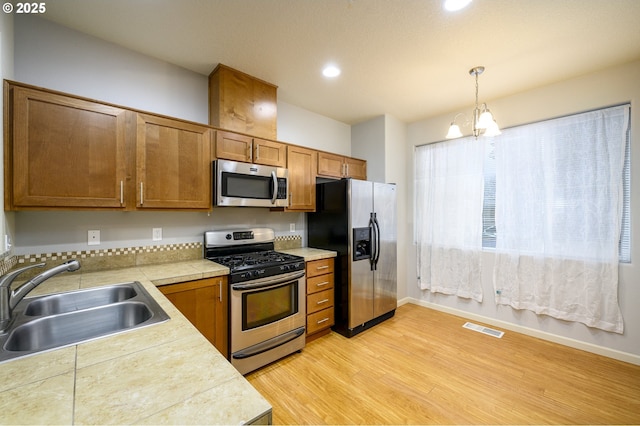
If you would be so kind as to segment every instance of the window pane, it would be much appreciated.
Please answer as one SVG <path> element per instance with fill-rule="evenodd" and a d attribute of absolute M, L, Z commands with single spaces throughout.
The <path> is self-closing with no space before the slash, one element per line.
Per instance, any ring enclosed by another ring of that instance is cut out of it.
<path fill-rule="evenodd" d="M 499 231 L 495 225 L 495 167 L 494 138 L 486 139 L 486 150 L 484 176 L 485 184 L 483 210 L 483 248 L 496 248 L 496 236 Z M 621 231 L 619 246 L 619 261 L 627 263 L 631 261 L 630 246 L 631 237 L 630 192 L 630 124 L 627 128 L 624 166 L 622 178 L 623 188 L 623 211 Z M 571 164 L 575 164 L 574 173 L 580 173 L 580 158 L 581 153 L 574 150 L 568 149 L 564 156 L 566 162 L 562 165 L 562 169 L 571 169 Z M 557 129 L 557 133 L 571 139 L 571 132 L 564 132 L 561 123 L 561 119 L 553 119 L 542 122 L 526 125 L 521 127 L 545 125 L 552 129 Z M 561 209 L 580 208 L 573 203 L 571 199 L 565 197 L 565 199 L 558 199 L 556 207 Z M 569 189 L 564 194 L 572 194 Z M 576 118 L 583 114 L 575 114 Z M 504 133 L 501 137 L 509 137 Z"/>
<path fill-rule="evenodd" d="M 484 177 L 483 223 L 483 232 L 482 236 L 483 248 L 495 248 L 496 244 L 495 209 L 495 186 L 496 182 L 495 177 L 496 173 L 495 168 L 495 144 L 493 139 L 486 139 L 485 148 Z"/>

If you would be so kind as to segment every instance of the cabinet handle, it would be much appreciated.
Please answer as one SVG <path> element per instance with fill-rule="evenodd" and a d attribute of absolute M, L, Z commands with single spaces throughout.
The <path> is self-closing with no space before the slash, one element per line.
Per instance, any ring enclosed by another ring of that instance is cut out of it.
<path fill-rule="evenodd" d="M 144 201 L 144 193 L 143 182 L 140 182 L 140 204 L 143 205 Z"/>
<path fill-rule="evenodd" d="M 322 299 L 324 300 L 317 301 L 317 305 L 319 305 L 329 302 L 329 299 Z"/>
<path fill-rule="evenodd" d="M 329 282 L 327 281 L 319 283 L 316 284 L 317 287 L 321 287 L 329 284 Z"/>
<path fill-rule="evenodd" d="M 290 193 L 289 196 L 289 207 L 293 206 L 292 205 L 292 193 Z"/>
<path fill-rule="evenodd" d="M 321 324 L 330 320 L 329 319 L 328 317 L 326 318 L 325 318 L 321 320 L 317 321 L 317 324 Z"/>
<path fill-rule="evenodd" d="M 348 177 L 349 175 L 349 164 L 345 164 L 345 176 Z"/>
<path fill-rule="evenodd" d="M 322 265 L 324 266 L 319 266 L 315 268 L 318 270 L 328 269 L 330 267 L 327 265 Z"/>
<path fill-rule="evenodd" d="M 123 182 L 121 179 L 120 184 L 120 202 L 122 206 L 124 204 L 123 193 Z"/>
<path fill-rule="evenodd" d="M 222 302 L 222 283 L 221 283 L 218 285 L 219 289 L 219 301 Z"/>
<path fill-rule="evenodd" d="M 256 161 L 259 160 L 259 149 L 260 145 L 257 145 L 255 148 L 255 159 Z"/>
<path fill-rule="evenodd" d="M 247 145 L 247 156 L 250 162 L 254 161 L 253 160 L 252 150 L 252 146 L 251 145 Z"/>

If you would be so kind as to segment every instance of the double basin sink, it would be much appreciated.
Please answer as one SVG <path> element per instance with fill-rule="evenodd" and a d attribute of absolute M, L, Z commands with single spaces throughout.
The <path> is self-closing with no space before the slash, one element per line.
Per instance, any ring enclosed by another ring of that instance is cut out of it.
<path fill-rule="evenodd" d="M 23 299 L 14 309 L 12 323 L 6 333 L 0 334 L 0 362 L 48 350 L 55 349 L 167 321 L 169 317 L 153 298 L 138 281 Z"/>

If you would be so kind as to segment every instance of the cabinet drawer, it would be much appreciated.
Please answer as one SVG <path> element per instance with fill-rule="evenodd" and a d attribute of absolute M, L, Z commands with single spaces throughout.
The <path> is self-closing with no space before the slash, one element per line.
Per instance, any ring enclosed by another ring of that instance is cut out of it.
<path fill-rule="evenodd" d="M 334 286 L 334 273 L 323 275 L 311 278 L 307 278 L 307 294 L 310 294 L 329 289 L 332 289 Z"/>
<path fill-rule="evenodd" d="M 307 334 L 311 334 L 313 333 L 329 327 L 334 324 L 334 308 L 332 307 L 315 313 L 311 314 L 307 316 Z"/>
<path fill-rule="evenodd" d="M 327 259 L 317 260 L 308 262 L 306 266 L 306 271 L 307 277 L 314 277 L 320 275 L 334 272 L 334 261 L 332 257 Z"/>
<path fill-rule="evenodd" d="M 334 305 L 334 294 L 333 289 L 327 290 L 312 294 L 307 296 L 307 314 L 309 314 L 325 309 Z"/>

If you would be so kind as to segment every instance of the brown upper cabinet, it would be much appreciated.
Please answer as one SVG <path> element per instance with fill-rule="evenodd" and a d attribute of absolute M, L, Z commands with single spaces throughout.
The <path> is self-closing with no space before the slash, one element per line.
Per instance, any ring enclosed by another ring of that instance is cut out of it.
<path fill-rule="evenodd" d="M 366 161 L 325 152 L 318 152 L 318 176 L 338 178 L 350 177 L 356 179 L 366 180 L 367 175 L 366 168 Z"/>
<path fill-rule="evenodd" d="M 126 146 L 126 117 L 129 112 L 123 109 L 85 100 L 25 87 L 14 86 L 5 81 L 4 85 L 5 139 L 5 209 L 38 208 L 112 208 L 122 209 L 127 207 L 125 195 L 127 181 Z"/>
<path fill-rule="evenodd" d="M 226 159 L 235 161 L 282 167 L 287 167 L 286 148 L 287 145 L 283 143 L 256 138 L 250 136 L 224 131 L 216 131 L 216 158 Z"/>
<path fill-rule="evenodd" d="M 287 149 L 289 180 L 288 184 L 289 188 L 289 205 L 286 211 L 315 211 L 316 201 L 316 191 L 317 151 L 296 146 L 290 145 Z"/>
<path fill-rule="evenodd" d="M 223 65 L 219 64 L 209 76 L 209 107 L 210 125 L 228 130 L 254 135 L 261 138 L 272 139 L 277 139 L 277 86 Z"/>
<path fill-rule="evenodd" d="M 200 209 L 207 210 L 211 208 L 211 143 L 213 130 L 208 127 L 172 119 L 146 114 L 137 114 L 136 164 L 137 172 L 136 191 L 137 195 L 136 206 L 140 208 L 151 208 Z"/>
<path fill-rule="evenodd" d="M 86 99 L 25 85 L 4 81 L 5 121 L 5 210 L 40 209 L 118 209 L 122 210 L 155 209 L 211 210 L 211 146 L 214 130 L 209 127 L 176 119 L 141 113 Z"/>
<path fill-rule="evenodd" d="M 202 211 L 211 209 L 212 157 L 286 168 L 289 172 L 289 204 L 285 211 L 315 211 L 315 181 L 317 176 L 337 178 L 346 177 L 366 179 L 366 161 L 224 130 L 183 120 L 143 112 L 15 82 L 4 81 L 4 166 L 5 210 L 52 209 L 111 209 L 122 210 L 165 209 Z"/>

